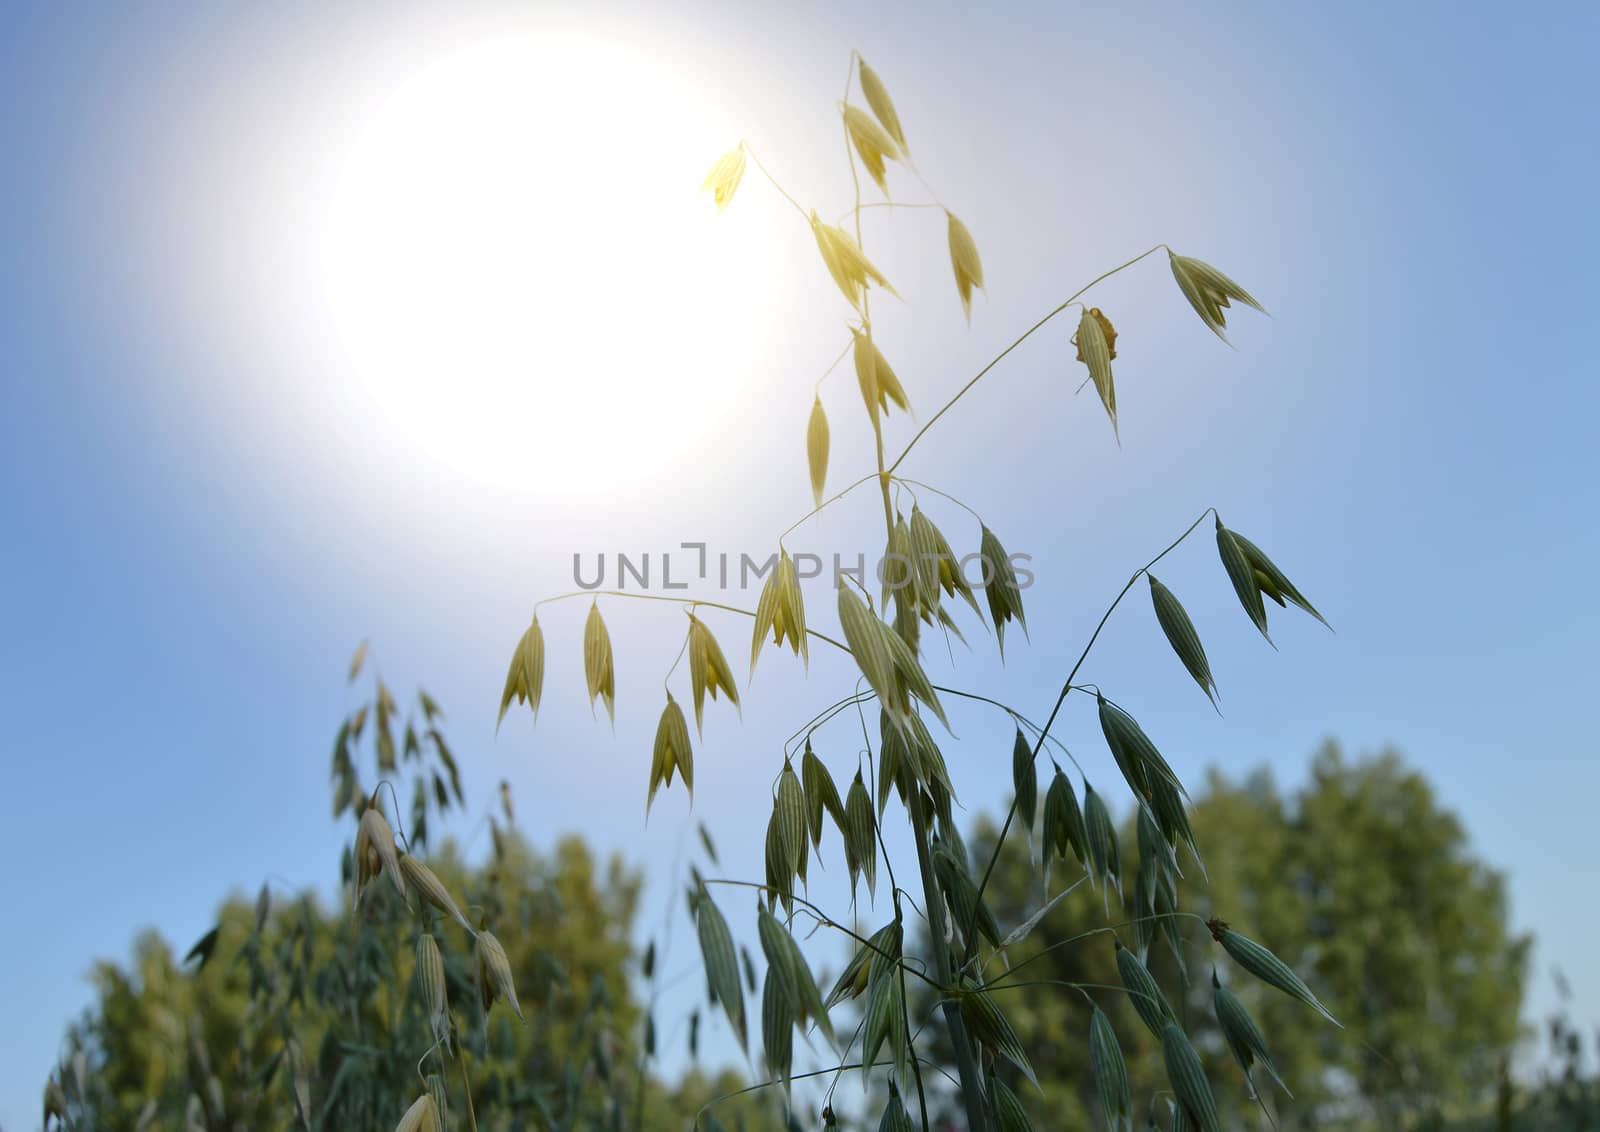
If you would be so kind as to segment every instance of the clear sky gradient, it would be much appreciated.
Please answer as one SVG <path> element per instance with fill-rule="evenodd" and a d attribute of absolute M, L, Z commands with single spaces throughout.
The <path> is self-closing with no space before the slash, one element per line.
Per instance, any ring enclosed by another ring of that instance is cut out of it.
<path fill-rule="evenodd" d="M 153 926 L 183 947 L 206 930 L 219 899 L 272 876 L 330 891 L 345 830 L 328 821 L 327 761 L 351 648 L 365 637 L 397 690 L 425 684 L 445 707 L 475 816 L 508 778 L 525 831 L 540 845 L 571 829 L 647 868 L 646 932 L 677 902 L 668 862 L 695 817 L 708 820 L 734 873 L 758 880 L 767 795 L 787 733 L 852 685 L 849 667 L 818 651 L 802 694 L 788 656 L 765 655 L 738 721 L 709 709 L 693 814 L 675 787 L 642 825 L 650 743 L 682 617 L 667 607 L 604 605 L 619 652 L 616 736 L 582 704 L 579 603 L 543 614 L 552 659 L 539 728 L 519 714 L 493 736 L 505 659 L 538 597 L 569 589 L 572 553 L 662 552 L 687 539 L 760 555 L 810 505 L 801 440 L 813 383 L 844 342 L 843 309 L 792 210 L 752 172 L 724 218 L 693 191 L 714 157 L 744 135 L 796 196 L 835 218 L 851 199 L 832 110 L 854 46 L 890 83 L 921 171 L 976 235 L 990 285 L 962 325 L 935 212 L 871 217 L 866 243 L 907 300 L 879 305 L 880 335 L 923 418 L 1014 335 L 1092 276 L 1160 241 L 1219 264 L 1265 301 L 1273 318 L 1236 313 L 1230 351 L 1199 326 L 1158 257 L 1094 292 L 1119 327 L 1120 450 L 1056 327 L 1018 351 L 922 442 L 903 470 L 963 497 L 1039 575 L 1003 669 L 985 638 L 937 672 L 1038 714 L 1125 576 L 1210 505 L 1275 556 L 1338 629 L 1279 614 L 1273 653 L 1238 612 L 1206 532 L 1161 572 L 1200 626 L 1227 712 L 1216 717 L 1169 654 L 1142 599 L 1116 614 L 1084 673 L 1135 712 L 1183 776 L 1269 764 L 1291 785 L 1326 736 L 1358 752 L 1396 745 L 1464 818 L 1477 853 L 1509 874 L 1515 924 L 1538 935 L 1529 1017 L 1551 1006 L 1550 966 L 1571 978 L 1581 1020 L 1600 1023 L 1591 835 L 1600 771 L 1594 726 L 1597 395 L 1590 342 L 1596 289 L 1596 9 L 1586 5 L 807 5 L 787 10 L 709 3 L 692 7 L 271 5 L 250 12 L 193 5 L 13 7 L 0 40 L 0 578 L 10 605 L 0 644 L 7 736 L 0 841 L 8 879 L 0 1001 L 0 1126 L 29 1128 L 64 1025 L 89 1002 L 86 971 Z M 994 811 L 1010 792 L 1005 720 L 961 708 L 947 755 L 968 812 Z M 835 425 L 834 485 L 871 465 L 854 382 L 841 372 L 821 387 Z M 798 533 L 797 549 L 872 548 L 876 510 L 866 495 Z M 1110 783 L 1091 711 L 1068 703 L 1060 733 Z M 846 728 L 817 746 L 846 780 L 857 748 Z M 507 73 L 541 70 L 535 97 L 471 82 Z M 953 540 L 976 544 L 975 523 L 924 499 Z M 749 623 L 712 620 L 738 670 Z M 837 899 L 837 847 L 819 898 Z"/>

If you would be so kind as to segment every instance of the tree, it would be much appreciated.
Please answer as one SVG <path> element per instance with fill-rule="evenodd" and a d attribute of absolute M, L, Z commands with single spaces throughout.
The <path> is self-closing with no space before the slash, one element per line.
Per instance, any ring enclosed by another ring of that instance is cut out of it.
<path fill-rule="evenodd" d="M 1344 1126 L 1395 1129 L 1439 1113 L 1475 1112 L 1489 1106 L 1516 1041 L 1529 939 L 1510 930 L 1503 877 L 1471 855 L 1466 832 L 1454 815 L 1440 807 L 1426 781 L 1391 752 L 1351 764 L 1331 742 L 1314 758 L 1306 784 L 1285 797 L 1264 770 L 1234 782 L 1214 770 L 1191 811 L 1196 837 L 1206 849 L 1204 881 L 1193 869 L 1182 883 L 1196 909 L 1228 910 L 1234 926 L 1274 941 L 1274 949 L 1348 1027 L 1346 1032 L 1309 1024 L 1305 1006 L 1273 989 L 1235 978 L 1199 917 L 1178 921 L 1182 961 L 1159 930 L 1143 954 L 1170 1001 L 1182 1013 L 1197 1048 L 1227 1056 L 1227 1044 L 1213 1016 L 1212 968 L 1217 967 L 1260 1026 L 1278 1074 L 1294 1095 L 1292 1101 L 1257 1065 L 1251 1075 L 1285 1129 Z M 1009 952 L 1013 986 L 1081 986 L 1123 1030 L 1140 1025 L 1122 987 L 1111 937 L 1135 942 L 1128 899 L 1083 887 L 1050 913 L 1027 942 Z M 1046 1128 L 1091 1128 L 1095 1097 L 1094 1075 L 1072 1039 L 1082 1027 L 1083 1000 L 1020 990 L 1007 1000 L 1019 1037 L 1033 1053 L 1044 1094 L 1019 1089 Z M 1023 839 L 1012 834 L 990 884 L 992 907 L 1003 923 L 1021 918 L 1040 903 L 1040 886 Z M 1229 1120 L 1244 1123 L 1252 1106 L 1236 1064 L 1216 1093 Z M 1159 1057 L 1130 1059 L 1136 1092 L 1161 1088 Z M 995 824 L 981 820 L 971 842 L 981 858 L 994 845 Z M 1134 822 L 1125 822 L 1118 841 L 1126 847 L 1139 842 Z"/>

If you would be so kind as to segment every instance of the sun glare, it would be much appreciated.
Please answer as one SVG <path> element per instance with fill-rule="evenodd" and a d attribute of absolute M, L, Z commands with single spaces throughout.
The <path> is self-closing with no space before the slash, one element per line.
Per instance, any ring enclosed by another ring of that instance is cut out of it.
<path fill-rule="evenodd" d="M 717 386 L 733 377 L 714 364 L 708 343 L 758 335 L 771 300 L 739 299 L 721 275 L 714 205 L 696 192 L 707 168 L 738 136 L 689 77 L 638 52 L 591 38 L 526 33 L 481 38 L 376 69 L 319 123 L 294 212 L 300 254 L 290 259 L 297 310 L 314 323 L 304 335 L 329 400 L 323 411 L 357 414 L 382 443 L 382 459 L 426 460 L 459 489 L 557 482 L 568 501 L 612 495 L 644 471 L 659 475 L 702 430 L 715 429 L 730 401 Z"/>

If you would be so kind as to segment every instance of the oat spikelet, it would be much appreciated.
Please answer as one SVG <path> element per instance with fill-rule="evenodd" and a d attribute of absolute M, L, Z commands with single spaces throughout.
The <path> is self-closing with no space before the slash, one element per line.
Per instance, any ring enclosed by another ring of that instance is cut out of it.
<path fill-rule="evenodd" d="M 497 730 L 514 698 L 519 703 L 527 702 L 536 717 L 541 694 L 544 669 L 544 638 L 536 614 L 519 641 L 509 665 L 496 725 Z"/>
<path fill-rule="evenodd" d="M 433 1036 L 448 1051 L 450 1026 L 444 966 L 441 953 L 436 941 L 430 933 L 424 933 L 418 938 L 416 968 L 419 991 Z"/>
<path fill-rule="evenodd" d="M 737 709 L 739 705 L 738 693 L 730 668 L 720 647 L 708 627 L 691 614 L 687 649 L 689 656 L 697 730 L 703 734 L 703 707 L 707 692 L 714 701 L 720 689 Z"/>
<path fill-rule="evenodd" d="M 803 602 L 796 568 L 787 551 L 782 551 L 773 571 L 768 575 L 757 604 L 752 642 L 751 665 L 752 676 L 766 634 L 770 632 L 776 645 L 781 645 L 787 637 L 793 651 L 808 663 L 808 646 Z"/>
<path fill-rule="evenodd" d="M 830 445 L 830 435 L 828 421 L 819 395 L 814 401 L 807 427 L 807 456 L 815 506 L 820 507 L 824 490 Z"/>
<path fill-rule="evenodd" d="M 1115 391 L 1110 362 L 1114 354 L 1113 344 L 1116 334 L 1109 321 L 1097 308 L 1086 308 L 1081 316 L 1079 328 L 1072 340 L 1077 349 L 1077 358 L 1086 364 L 1091 378 L 1116 432 L 1117 428 L 1117 409 Z"/>
<path fill-rule="evenodd" d="M 406 897 L 393 832 L 382 812 L 375 806 L 369 806 L 363 814 L 358 829 L 355 850 L 357 864 L 356 903 L 359 904 L 369 881 L 381 872 L 387 872 L 401 896 Z"/>
<path fill-rule="evenodd" d="M 742 145 L 722 155 L 716 162 L 702 183 L 701 192 L 712 191 L 719 213 L 727 207 L 740 183 L 746 167 L 746 156 Z"/>
<path fill-rule="evenodd" d="M 974 287 L 982 291 L 984 287 L 982 266 L 974 240 L 964 223 L 953 214 L 947 212 L 949 249 L 955 279 L 965 316 L 970 324 L 971 298 Z"/>
<path fill-rule="evenodd" d="M 442 1132 L 438 1111 L 430 1094 L 424 1093 L 407 1110 L 396 1127 L 395 1132 Z"/>
<path fill-rule="evenodd" d="M 843 294 L 859 310 L 868 284 L 872 283 L 899 297 L 882 274 L 865 256 L 852 237 L 836 226 L 821 222 L 814 209 L 810 215 L 811 227 L 826 267 Z"/>
<path fill-rule="evenodd" d="M 658 789 L 663 785 L 670 786 L 674 772 L 680 774 L 692 801 L 693 785 L 693 770 L 692 751 L 685 718 L 681 708 L 669 693 L 658 727 L 654 742 L 646 811 L 647 818 Z"/>
<path fill-rule="evenodd" d="M 864 60 L 860 60 L 858 69 L 862 92 L 869 106 L 883 128 L 895 142 L 903 154 L 909 152 L 898 115 L 885 86 L 875 71 Z"/>
<path fill-rule="evenodd" d="M 909 400 L 901 383 L 869 333 L 852 328 L 853 342 L 853 359 L 862 396 L 875 425 L 880 412 L 887 413 L 890 401 L 903 412 L 910 412 Z"/>
<path fill-rule="evenodd" d="M 406 880 L 426 902 L 448 915 L 470 933 L 472 929 L 459 909 L 445 886 L 430 868 L 411 854 L 402 854 L 399 860 L 400 869 Z"/>
<path fill-rule="evenodd" d="M 587 687 L 592 709 L 597 696 L 604 701 L 609 717 L 614 725 L 614 659 L 609 633 L 599 612 L 597 602 L 593 602 L 586 622 L 584 637 L 584 658 Z"/>
<path fill-rule="evenodd" d="M 1099 324 L 1105 342 L 1109 360 L 1116 360 L 1116 344 L 1117 332 L 1110 321 L 1098 307 L 1088 308 L 1087 315 L 1092 318 Z M 1071 342 L 1077 347 L 1076 360 L 1087 363 L 1082 344 L 1076 331 Z"/>
<path fill-rule="evenodd" d="M 427 1093 L 433 1101 L 438 1117 L 440 1132 L 444 1132 L 449 1126 L 447 1095 L 443 1079 L 440 1075 L 435 1073 L 427 1075 L 426 1082 Z"/>
<path fill-rule="evenodd" d="M 1202 320 L 1217 336 L 1225 341 L 1226 316 L 1223 312 L 1230 307 L 1230 300 L 1236 300 L 1265 314 L 1265 309 L 1239 285 L 1214 267 L 1200 260 L 1174 253 L 1169 250 L 1169 261 L 1175 280 L 1184 296 Z"/>
<path fill-rule="evenodd" d="M 875 121 L 859 108 L 844 103 L 842 110 L 842 115 L 847 132 L 867 171 L 882 192 L 888 197 L 885 169 L 885 161 L 898 159 L 899 151 L 892 137 Z"/>
<path fill-rule="evenodd" d="M 485 1011 L 489 1010 L 496 998 L 505 1001 L 519 1019 L 523 1019 L 509 962 L 503 947 L 493 933 L 483 929 L 477 936 L 477 947 L 480 987 Z"/>

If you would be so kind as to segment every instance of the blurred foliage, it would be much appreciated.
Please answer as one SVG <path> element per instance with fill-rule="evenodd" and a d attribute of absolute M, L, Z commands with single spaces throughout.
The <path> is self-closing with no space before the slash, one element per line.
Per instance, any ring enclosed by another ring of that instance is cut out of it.
<path fill-rule="evenodd" d="M 396 893 L 379 886 L 357 918 L 327 910 L 310 894 L 275 909 L 257 935 L 253 903 L 235 898 L 222 907 L 216 949 L 198 970 L 154 932 L 140 936 L 128 966 L 102 961 L 92 974 L 97 1002 L 72 1032 L 70 1044 L 87 1052 L 91 1099 L 73 1128 L 132 1128 L 150 1100 L 156 1103 L 151 1127 L 183 1127 L 190 1095 L 203 1095 L 214 1076 L 222 1102 L 204 1128 L 288 1129 L 296 1126 L 282 1034 L 263 1005 L 281 995 L 291 1000 L 289 1031 L 308 1054 L 308 1082 L 318 1127 L 392 1128 L 417 1091 L 418 1036 L 427 1030 L 414 982 L 413 941 L 402 932 L 381 930 L 412 919 Z M 450 1002 L 475 1022 L 458 1033 L 469 1054 L 477 1121 L 482 1128 L 544 1127 L 682 1129 L 705 1098 L 740 1087 L 740 1081 L 692 1073 L 670 1089 L 647 1077 L 639 1095 L 641 1005 L 629 987 L 636 958 L 628 938 L 641 882 L 615 860 L 602 868 L 580 839 L 563 838 L 546 857 L 509 830 L 500 835 L 502 855 L 486 867 L 469 868 L 450 844 L 430 863 L 449 888 L 477 905 L 484 896 L 514 913 L 517 930 L 502 935 L 527 1017 L 526 1026 L 499 1009 L 481 1026 L 469 949 L 443 938 Z M 731 1106 L 749 1127 L 771 1127 L 763 1108 Z M 466 1127 L 458 1077 L 448 1077 L 457 1126 Z M 257 978 L 272 986 L 271 995 L 251 997 Z M 466 934 L 443 926 L 440 936 Z M 310 956 L 303 967 L 290 953 Z M 633 1123 L 635 1103 L 645 1115 Z"/>
<path fill-rule="evenodd" d="M 340 906 L 330 910 L 310 892 L 281 899 L 267 886 L 255 900 L 229 899 L 215 925 L 184 957 L 153 931 L 137 938 L 129 965 L 101 961 L 92 973 L 96 1001 L 69 1032 L 62 1064 L 46 1089 L 46 1111 L 68 1130 L 178 1129 L 199 1132 L 394 1128 L 435 1073 L 443 1080 L 448 1129 L 682 1130 L 706 1100 L 743 1085 L 733 1074 L 706 1075 L 696 1067 L 670 1088 L 649 1072 L 645 1010 L 633 988 L 639 962 L 631 941 L 642 878 L 615 858 L 602 865 L 577 838 L 560 839 L 547 855 L 530 846 L 514 827 L 510 791 L 502 785 L 497 813 L 486 817 L 493 849 L 486 862 L 474 865 L 450 842 L 426 861 L 474 929 L 491 927 L 504 948 L 523 1017 L 498 1003 L 488 1008 L 471 931 L 407 887 L 405 900 L 384 869 L 354 902 L 355 854 L 344 849 Z M 398 825 L 401 840 L 417 851 L 427 819 L 462 804 L 436 704 L 423 693 L 418 696 L 418 724 L 404 722 L 381 680 L 372 699 L 341 724 L 332 763 L 335 810 L 358 846 L 358 816 L 417 782 L 409 825 Z M 448 1043 L 435 1043 L 416 967 L 419 935 L 431 932 L 442 954 L 450 1018 Z M 739 1098 L 718 1109 L 728 1128 L 781 1128 L 767 1100 Z M 369 736 L 375 781 L 387 784 L 369 798 L 357 783 L 363 733 Z"/>
<path fill-rule="evenodd" d="M 1206 876 L 1185 856 L 1181 926 L 1182 958 L 1158 931 L 1147 960 L 1214 1079 L 1224 1127 L 1269 1124 L 1252 1102 L 1212 1013 L 1212 968 L 1252 1014 L 1294 1099 L 1286 1098 L 1257 1067 L 1254 1080 L 1282 1129 L 1447 1127 L 1446 1115 L 1491 1107 L 1502 1067 L 1516 1045 L 1529 939 L 1509 930 L 1504 878 L 1472 857 L 1462 824 L 1438 804 L 1427 782 L 1392 754 L 1351 763 L 1330 743 L 1314 759 L 1307 784 L 1285 796 L 1265 771 L 1234 783 L 1214 771 L 1192 808 L 1193 825 L 1205 855 Z M 1127 909 L 1084 884 L 1050 912 L 1029 939 L 1007 951 L 1014 991 L 995 990 L 1038 1071 L 1044 1095 L 1002 1065 L 1000 1071 L 1043 1129 L 1096 1129 L 1103 1120 L 1085 1047 L 1090 1017 L 1084 996 L 1056 992 L 1080 986 L 1110 1015 L 1127 1059 L 1137 1108 L 1167 1087 L 1159 1050 L 1130 1006 L 1115 964 L 1112 934 L 1136 947 Z M 1213 915 L 1269 947 L 1303 977 L 1348 1029 L 1330 1028 L 1303 1005 L 1243 973 L 1215 943 L 1202 920 Z M 990 882 L 988 899 L 1002 925 L 1020 923 L 1046 899 L 1024 836 L 1014 828 Z M 984 819 L 970 840 L 977 869 L 989 859 L 997 829 Z M 1130 820 L 1122 831 L 1124 890 L 1132 892 L 1137 837 Z M 1081 877 L 1079 870 L 1057 866 L 1049 885 L 1052 895 Z"/>

